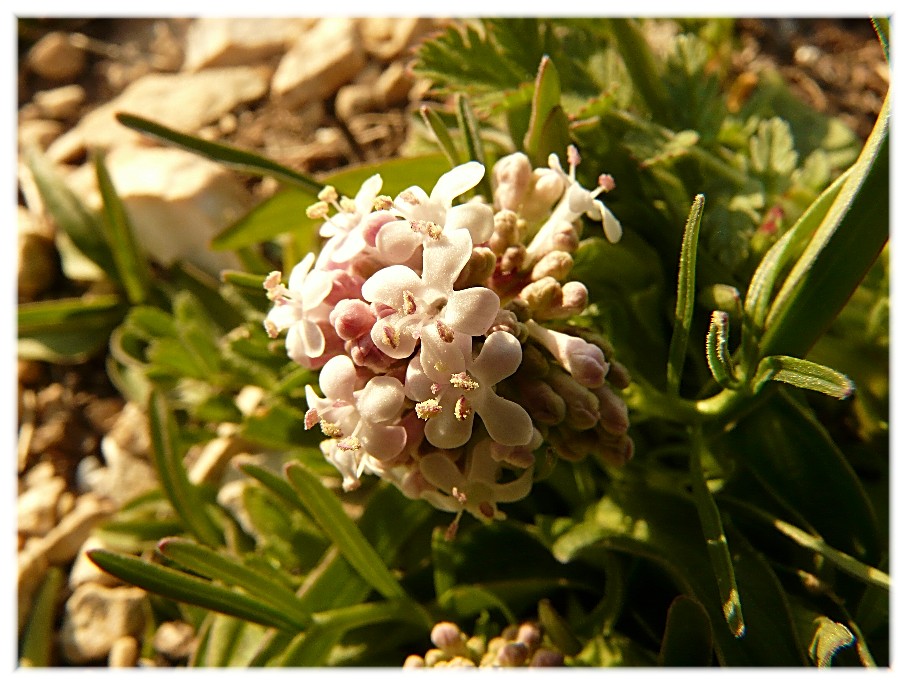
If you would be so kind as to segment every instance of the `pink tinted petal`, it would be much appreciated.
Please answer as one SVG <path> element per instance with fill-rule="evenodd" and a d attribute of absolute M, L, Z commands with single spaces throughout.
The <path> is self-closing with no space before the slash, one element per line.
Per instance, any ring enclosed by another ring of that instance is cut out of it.
<path fill-rule="evenodd" d="M 365 248 L 366 244 L 360 228 L 356 227 L 342 238 L 337 244 L 331 256 L 331 260 L 338 264 L 343 264 L 349 261 L 361 252 Z"/>
<path fill-rule="evenodd" d="M 444 321 L 454 329 L 473 336 L 484 335 L 495 320 L 500 309 L 500 301 L 498 295 L 489 289 L 482 287 L 474 287 L 452 292 L 449 297 L 443 315 Z"/>
<path fill-rule="evenodd" d="M 475 412 L 471 412 L 465 420 L 458 420 L 454 415 L 453 410 L 457 395 L 453 393 L 447 393 L 441 401 L 444 410 L 437 416 L 428 420 L 425 429 L 425 438 L 436 447 L 448 449 L 456 448 L 466 443 L 471 435 Z"/>
<path fill-rule="evenodd" d="M 290 328 L 286 340 L 286 347 L 290 357 L 305 356 L 311 358 L 315 358 L 323 354 L 326 347 L 326 343 L 324 335 L 320 328 L 313 322 L 306 320 L 302 320 Z"/>
<path fill-rule="evenodd" d="M 421 364 L 420 356 L 415 356 L 410 362 L 407 368 L 404 388 L 406 396 L 414 401 L 423 401 L 434 396 L 431 390 L 431 386 L 436 382 L 425 373 Z"/>
<path fill-rule="evenodd" d="M 479 414 L 489 434 L 494 441 L 507 446 L 521 446 L 529 443 L 533 434 L 533 427 L 531 419 L 525 409 L 516 403 L 502 398 L 491 392 L 486 392 L 480 398 L 476 397 L 473 407 Z"/>
<path fill-rule="evenodd" d="M 331 358 L 322 368 L 319 378 L 319 384 L 324 395 L 331 400 L 343 400 L 352 402 L 358 378 L 356 369 L 350 358 L 341 355 Z"/>
<path fill-rule="evenodd" d="M 467 203 L 453 207 L 446 212 L 445 231 L 460 228 L 467 228 L 471 234 L 473 245 L 479 245 L 489 240 L 493 232 L 494 225 L 492 208 L 488 205 L 475 202 L 467 202 Z"/>
<path fill-rule="evenodd" d="M 313 264 L 316 258 L 314 253 L 309 253 L 292 269 L 288 282 L 288 289 L 297 292 L 301 291 L 303 283 Z"/>
<path fill-rule="evenodd" d="M 370 426 L 359 434 L 364 449 L 375 458 L 382 461 L 392 459 L 402 451 L 406 443 L 406 430 L 400 426 Z"/>
<path fill-rule="evenodd" d="M 423 276 L 426 286 L 445 292 L 451 290 L 454 282 L 470 258 L 472 250 L 472 241 L 468 229 L 458 229 L 451 231 L 444 230 L 439 240 L 427 240 L 423 255 Z"/>
<path fill-rule="evenodd" d="M 403 387 L 399 380 L 385 376 L 380 376 L 371 379 L 359 393 L 357 399 L 357 407 L 363 419 L 375 423 L 392 421 L 398 418 L 404 399 Z"/>
<path fill-rule="evenodd" d="M 266 319 L 275 325 L 278 331 L 283 331 L 299 321 L 301 313 L 298 306 L 293 303 L 278 304 L 278 303 L 267 314 Z"/>
<path fill-rule="evenodd" d="M 456 334 L 452 342 L 446 342 L 441 339 L 435 324 L 429 324 L 422 327 L 421 341 L 420 366 L 432 381 L 444 385 L 448 384 L 450 375 L 466 370 L 468 364 L 471 360 L 472 341 L 470 336 L 464 333 Z"/>
<path fill-rule="evenodd" d="M 354 200 L 357 214 L 363 216 L 373 210 L 374 201 L 381 189 L 382 185 L 382 179 L 379 174 L 375 174 L 366 180 L 362 185 Z"/>
<path fill-rule="evenodd" d="M 375 240 L 376 247 L 381 256 L 388 261 L 399 264 L 409 260 L 423 241 L 423 236 L 412 229 L 409 221 L 391 221 L 382 225 L 376 235 Z"/>
<path fill-rule="evenodd" d="M 603 217 L 603 227 L 606 238 L 612 243 L 616 243 L 621 239 L 622 233 L 622 227 L 619 221 L 605 205 L 599 200 L 595 200 Z"/>
<path fill-rule="evenodd" d="M 395 264 L 379 271 L 369 278 L 362 286 L 362 297 L 367 301 L 381 303 L 398 310 L 402 308 L 403 302 L 403 291 L 407 290 L 414 293 L 419 292 L 423 289 L 422 279 L 411 269 L 403 265 Z"/>
<path fill-rule="evenodd" d="M 484 166 L 477 162 L 471 161 L 456 167 L 439 178 L 431 193 L 431 200 L 440 202 L 446 207 L 450 207 L 454 198 L 475 187 L 481 180 L 485 172 Z"/>
<path fill-rule="evenodd" d="M 298 290 L 302 296 L 303 307 L 306 311 L 312 309 L 323 302 L 333 287 L 333 280 L 331 276 L 328 272 L 320 271 L 313 271 L 308 276 L 302 285 Z"/>
<path fill-rule="evenodd" d="M 502 380 L 516 372 L 522 360 L 522 346 L 516 337 L 504 331 L 496 331 L 488 336 L 479 354 L 470 368 L 471 372 L 485 383 L 495 385 Z"/>
<path fill-rule="evenodd" d="M 396 347 L 390 343 L 385 336 L 385 326 L 393 324 L 384 319 L 379 319 L 372 328 L 371 333 L 371 338 L 377 348 L 388 356 L 394 359 L 401 359 L 409 357 L 413 352 L 418 341 L 413 337 L 411 333 L 404 331 L 398 331 Z"/>

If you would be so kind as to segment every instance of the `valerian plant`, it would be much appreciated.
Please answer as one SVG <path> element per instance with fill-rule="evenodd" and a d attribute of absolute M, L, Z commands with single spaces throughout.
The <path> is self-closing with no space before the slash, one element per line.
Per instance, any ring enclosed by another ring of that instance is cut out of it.
<path fill-rule="evenodd" d="M 885 664 L 888 660 L 886 546 L 888 285 L 888 105 L 863 148 L 843 125 L 796 102 L 774 74 L 742 93 L 723 73 L 732 20 L 686 20 L 661 54 L 650 50 L 641 22 L 623 19 L 488 19 L 458 23 L 421 45 L 414 67 L 450 106 L 425 107 L 417 114 L 408 157 L 313 180 L 253 154 L 181 134 L 126 112 L 119 121 L 158 139 L 284 182 L 284 188 L 218 237 L 213 247 L 237 251 L 248 270 L 224 273 L 219 285 L 184 266 L 152 279 L 109 186 L 107 220 L 116 241 L 90 242 L 83 212 L 64 226 L 87 256 L 109 264 L 117 284 L 109 300 L 69 304 L 75 318 L 101 317 L 112 333 L 108 369 L 124 395 L 147 406 L 161 488 L 122 510 L 102 531 L 110 548 L 91 555 L 105 571 L 154 593 L 155 619 L 182 618 L 199 630 L 192 665 L 589 666 L 645 665 L 806 666 Z M 67 343 L 35 310 L 20 312 L 20 335 L 33 345 Z M 36 177 L 59 214 L 78 206 L 36 159 Z"/>

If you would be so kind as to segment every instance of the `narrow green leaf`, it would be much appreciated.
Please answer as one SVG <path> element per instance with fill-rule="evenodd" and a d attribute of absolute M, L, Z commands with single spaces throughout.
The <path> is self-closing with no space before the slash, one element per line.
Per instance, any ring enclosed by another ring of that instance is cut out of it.
<path fill-rule="evenodd" d="M 845 625 L 834 621 L 824 616 L 815 619 L 815 633 L 809 648 L 809 655 L 819 668 L 829 668 L 835 654 L 842 649 L 852 646 L 855 641 L 855 637 Z"/>
<path fill-rule="evenodd" d="M 837 315 L 877 258 L 889 237 L 890 206 L 889 189 L 889 94 L 874 129 L 847 179 L 817 231 L 785 280 L 768 313 L 764 337 L 760 345 L 761 355 L 783 354 L 803 357 Z"/>
<path fill-rule="evenodd" d="M 461 164 L 465 161 L 460 155 L 456 148 L 450 135 L 449 131 L 439 115 L 433 109 L 423 105 L 419 110 L 422 118 L 426 125 L 432 132 L 437 142 L 447 159 L 451 167 L 454 167 Z"/>
<path fill-rule="evenodd" d="M 575 656 L 581 651 L 582 645 L 570 626 L 569 622 L 555 610 L 549 599 L 542 599 L 538 605 L 538 616 L 545 633 L 562 653 L 569 656 Z"/>
<path fill-rule="evenodd" d="M 362 533 L 345 512 L 336 496 L 329 492 L 313 474 L 300 464 L 294 463 L 286 467 L 286 475 L 313 517 L 337 546 L 350 565 L 375 589 L 387 599 L 405 597 L 406 593 L 389 569 L 382 558 L 367 541 Z"/>
<path fill-rule="evenodd" d="M 151 563 L 134 557 L 99 549 L 88 552 L 90 559 L 103 570 L 128 583 L 165 597 L 261 624 L 285 630 L 296 631 L 303 629 L 304 625 L 297 624 L 282 611 L 256 598 L 221 587 L 197 578 L 192 575 Z"/>
<path fill-rule="evenodd" d="M 48 332 L 83 332 L 87 330 L 112 327 L 120 321 L 125 311 L 125 304 L 118 295 L 93 295 L 75 298 L 67 298 L 26 303 L 19 305 L 17 312 L 18 333 L 19 337 Z"/>
<path fill-rule="evenodd" d="M 611 30 L 616 40 L 616 44 L 627 70 L 631 76 L 633 85 L 651 112 L 655 121 L 668 126 L 673 123 L 673 116 L 665 83 L 653 53 L 648 45 L 636 20 L 625 18 L 612 18 L 610 22 Z"/>
<path fill-rule="evenodd" d="M 99 153 L 94 156 L 94 164 L 97 181 L 103 202 L 103 219 L 100 223 L 118 273 L 119 278 L 130 304 L 142 304 L 147 301 L 151 286 L 151 273 L 146 256 L 138 247 L 126 209 L 116 190 L 105 163 L 103 155 Z"/>
<path fill-rule="evenodd" d="M 771 356 L 763 359 L 759 364 L 754 381 L 754 387 L 756 392 L 767 382 L 772 380 L 787 383 L 803 389 L 821 392 L 838 399 L 843 399 L 852 395 L 855 390 L 853 382 L 845 375 L 828 367 L 805 360 L 786 356 Z"/>
<path fill-rule="evenodd" d="M 54 639 L 57 608 L 59 604 L 59 596 L 65 580 L 65 576 L 60 568 L 52 566 L 48 570 L 33 601 L 32 608 L 22 638 L 19 656 L 19 667 L 48 667 L 52 665 L 51 660 Z"/>
<path fill-rule="evenodd" d="M 452 588 L 438 598 L 438 603 L 441 607 L 452 611 L 457 615 L 463 617 L 477 614 L 484 610 L 493 608 L 498 610 L 502 613 L 508 624 L 517 624 L 518 620 L 516 616 L 508 606 L 494 593 L 482 587 L 474 585 L 459 585 Z"/>
<path fill-rule="evenodd" d="M 220 551 L 215 552 L 188 540 L 170 538 L 161 540 L 157 549 L 165 556 L 193 572 L 227 584 L 239 586 L 250 594 L 290 614 L 297 624 L 306 624 L 310 617 L 307 611 L 302 610 L 294 593 L 284 585 L 257 571 L 234 560 Z"/>
<path fill-rule="evenodd" d="M 668 354 L 667 377 L 667 393 L 678 394 L 680 383 L 690 332 L 695 300 L 696 262 L 699 232 L 705 200 L 705 196 L 700 194 L 695 197 L 685 227 L 680 256 L 676 306 L 673 331 Z"/>
<path fill-rule="evenodd" d="M 263 289 L 263 283 L 266 276 L 230 270 L 223 270 L 220 275 L 222 282 L 253 291 L 260 294 Z"/>
<path fill-rule="evenodd" d="M 272 177 L 299 187 L 316 195 L 324 187 L 313 179 L 259 155 L 224 144 L 205 140 L 179 132 L 139 116 L 121 112 L 116 115 L 117 120 L 122 124 L 158 140 L 195 153 L 243 172 Z"/>
<path fill-rule="evenodd" d="M 884 51 L 885 57 L 889 64 L 890 60 L 890 21 L 889 17 L 873 17 L 871 20 Z"/>
<path fill-rule="evenodd" d="M 738 386 L 738 381 L 728 348 L 729 316 L 725 311 L 713 311 L 706 341 L 706 359 L 712 374 L 716 381 L 724 388 L 732 388 Z"/>
<path fill-rule="evenodd" d="M 707 546 L 708 554 L 717 583 L 721 601 L 723 614 L 731 633 L 737 638 L 743 637 L 746 628 L 732 560 L 719 510 L 708 487 L 702 463 L 703 453 L 705 446 L 700 426 L 692 428 L 692 436 L 690 452 L 690 472 L 693 498 Z"/>
<path fill-rule="evenodd" d="M 534 166 L 545 166 L 550 153 L 554 152 L 563 155 L 566 145 L 562 145 L 564 139 L 569 140 L 568 123 L 561 107 L 561 92 L 560 77 L 552 60 L 545 55 L 540 63 L 536 77 L 528 129 L 523 140 L 523 148 Z M 558 109 L 561 116 L 555 116 Z"/>
<path fill-rule="evenodd" d="M 680 595 L 672 602 L 668 611 L 666 624 L 657 663 L 665 667 L 706 667 L 711 664 L 713 645 L 712 629 L 707 613 L 701 604 L 692 597 Z"/>
<path fill-rule="evenodd" d="M 31 171 L 41 196 L 54 220 L 69 238 L 77 250 L 93 262 L 104 272 L 108 274 L 116 273 L 114 260 L 109 247 L 103 239 L 103 233 L 96 216 L 90 212 L 59 175 L 50 161 L 34 148 L 25 152 L 26 163 Z"/>
<path fill-rule="evenodd" d="M 179 442 L 178 429 L 168 403 L 163 394 L 155 389 L 149 399 L 149 412 L 153 455 L 161 483 L 174 509 L 191 532 L 202 542 L 212 547 L 219 547 L 223 542 L 222 532 L 207 513 L 204 500 L 195 486 L 190 483 L 182 458 L 183 452 Z"/>
<path fill-rule="evenodd" d="M 433 573 L 435 596 L 439 597 L 455 586 L 455 560 L 453 556 L 450 542 L 446 537 L 446 529 L 439 527 L 433 530 L 431 542 L 431 556 Z"/>
<path fill-rule="evenodd" d="M 466 148 L 466 154 L 469 159 L 480 163 L 487 168 L 484 149 L 480 134 L 480 127 L 469 101 L 465 95 L 457 94 L 455 101 L 456 107 L 457 121 L 464 137 Z M 490 178 L 490 174 L 486 172 L 477 186 L 475 191 L 487 198 L 493 197 L 493 193 Z"/>

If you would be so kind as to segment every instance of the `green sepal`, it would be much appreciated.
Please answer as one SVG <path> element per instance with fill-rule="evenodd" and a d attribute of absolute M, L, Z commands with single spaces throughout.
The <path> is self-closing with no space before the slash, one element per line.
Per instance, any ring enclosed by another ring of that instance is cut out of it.
<path fill-rule="evenodd" d="M 768 382 L 772 380 L 789 384 L 804 389 L 821 392 L 838 399 L 846 399 L 854 393 L 856 385 L 845 375 L 828 367 L 802 359 L 786 356 L 770 356 L 761 360 L 757 368 L 753 382 L 753 388 L 756 393 Z"/>

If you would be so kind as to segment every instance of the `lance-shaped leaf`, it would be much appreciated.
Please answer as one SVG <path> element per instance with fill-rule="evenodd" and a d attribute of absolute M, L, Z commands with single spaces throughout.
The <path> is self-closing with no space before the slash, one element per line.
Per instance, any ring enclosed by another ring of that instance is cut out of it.
<path fill-rule="evenodd" d="M 103 570 L 128 583 L 165 597 L 261 624 L 287 630 L 297 631 L 304 628 L 303 624 L 297 623 L 282 611 L 256 598 L 211 583 L 186 573 L 151 563 L 135 557 L 98 549 L 88 552 L 89 558 Z"/>
<path fill-rule="evenodd" d="M 768 313 L 764 336 L 760 343 L 760 353 L 765 356 L 780 354 L 803 356 L 828 327 L 877 258 L 889 236 L 889 96 L 885 101 L 874 129 L 848 177 L 821 224 L 785 280 Z"/>
<path fill-rule="evenodd" d="M 321 484 L 318 478 L 300 464 L 294 463 L 286 467 L 287 477 L 312 516 L 338 548 L 349 563 L 369 584 L 386 598 L 396 598 L 405 597 L 406 593 L 380 556 L 345 512 L 339 500 Z"/>
<path fill-rule="evenodd" d="M 745 623 L 731 555 L 721 519 L 720 512 L 708 487 L 702 463 L 703 452 L 705 448 L 700 426 L 696 426 L 692 431 L 690 455 L 690 475 L 693 498 L 707 546 L 708 554 L 717 583 L 724 617 L 731 633 L 739 639 L 745 632 Z"/>
<path fill-rule="evenodd" d="M 612 18 L 610 22 L 610 27 L 627 70 L 632 78 L 633 87 L 637 90 L 656 121 L 663 125 L 671 125 L 673 121 L 672 109 L 669 104 L 669 97 L 662 75 L 655 58 L 637 22 L 628 18 Z"/>
<path fill-rule="evenodd" d="M 545 633 L 556 647 L 567 656 L 576 656 L 582 650 L 582 644 L 576 636 L 568 621 L 556 611 L 549 599 L 542 599 L 538 605 L 538 616 Z"/>
<path fill-rule="evenodd" d="M 729 316 L 725 311 L 713 311 L 710 325 L 706 340 L 706 359 L 714 379 L 723 387 L 728 388 L 738 387 L 739 383 L 728 348 Z"/>
<path fill-rule="evenodd" d="M 559 75 L 551 59 L 546 56 L 541 60 L 536 78 L 528 128 L 523 141 L 523 148 L 534 166 L 546 166 L 549 153 L 563 154 L 569 143 L 569 123 L 561 105 L 561 88 Z"/>
<path fill-rule="evenodd" d="M 422 118 L 426 125 L 432 132 L 437 142 L 447 159 L 451 167 L 457 166 L 467 161 L 462 158 L 455 146 L 448 129 L 438 113 L 433 109 L 426 106 L 422 106 L 419 111 Z"/>
<path fill-rule="evenodd" d="M 114 262 L 118 276 L 130 304 L 143 304 L 148 298 L 151 287 L 151 273 L 145 254 L 139 249 L 126 209 L 116 190 L 104 160 L 103 154 L 98 153 L 94 159 L 94 164 L 98 185 L 103 201 L 103 211 L 100 223 Z"/>
<path fill-rule="evenodd" d="M 299 187 L 316 195 L 322 189 L 322 185 L 313 179 L 269 159 L 241 149 L 178 132 L 165 126 L 136 115 L 122 112 L 115 117 L 121 124 L 161 141 L 200 155 L 240 171 L 257 175 L 270 176 L 282 181 Z"/>
<path fill-rule="evenodd" d="M 770 356 L 761 360 L 756 371 L 753 386 L 756 393 L 766 383 L 772 380 L 787 383 L 803 389 L 821 392 L 838 399 L 843 399 L 852 395 L 855 390 L 853 382 L 845 375 L 828 367 L 802 359 L 785 356 Z"/>
<path fill-rule="evenodd" d="M 115 326 L 121 321 L 126 310 L 126 303 L 117 295 L 95 295 L 78 298 L 69 298 L 25 303 L 19 306 L 17 312 L 18 357 L 43 360 L 55 363 L 81 363 L 97 353 L 106 345 Z"/>
<path fill-rule="evenodd" d="M 486 167 L 484 148 L 480 136 L 480 128 L 475 114 L 467 97 L 459 93 L 455 99 L 457 121 L 464 138 L 466 149 L 466 154 L 469 159 L 480 163 Z M 486 198 L 491 198 L 493 194 L 489 174 L 485 172 L 475 190 Z"/>
<path fill-rule="evenodd" d="M 713 645 L 711 626 L 707 613 L 700 603 L 692 597 L 681 595 L 672 602 L 667 614 L 667 619 L 658 659 L 658 665 L 666 667 L 706 667 L 711 664 Z"/>
<path fill-rule="evenodd" d="M 65 578 L 61 568 L 53 566 L 48 569 L 35 597 L 22 638 L 19 659 L 19 667 L 48 667 L 52 665 L 51 658 L 54 638 L 57 609 L 60 603 L 60 592 L 63 587 Z"/>
<path fill-rule="evenodd" d="M 683 237 L 680 257 L 676 304 L 673 331 L 668 354 L 667 377 L 667 388 L 669 393 L 678 394 L 694 310 L 696 273 L 696 261 L 699 232 L 705 200 L 704 195 L 698 194 L 693 203 L 686 224 Z"/>
<path fill-rule="evenodd" d="M 855 638 L 851 631 L 844 625 L 824 616 L 820 616 L 814 620 L 815 632 L 808 652 L 818 668 L 830 667 L 834 656 L 838 651 L 851 646 L 855 642 Z"/>
<path fill-rule="evenodd" d="M 222 533 L 207 512 L 206 504 L 197 487 L 189 482 L 183 459 L 183 451 L 179 438 L 177 425 L 166 398 L 158 391 L 153 391 L 149 399 L 149 409 L 153 456 L 161 483 L 174 509 L 191 532 L 203 543 L 216 548 L 223 542 Z"/>
<path fill-rule="evenodd" d="M 278 581 L 229 557 L 221 551 L 216 552 L 185 539 L 171 538 L 160 541 L 157 549 L 166 557 L 195 573 L 226 584 L 238 586 L 254 596 L 290 614 L 295 622 L 305 625 L 310 618 L 310 614 L 303 609 L 293 591 Z"/>

